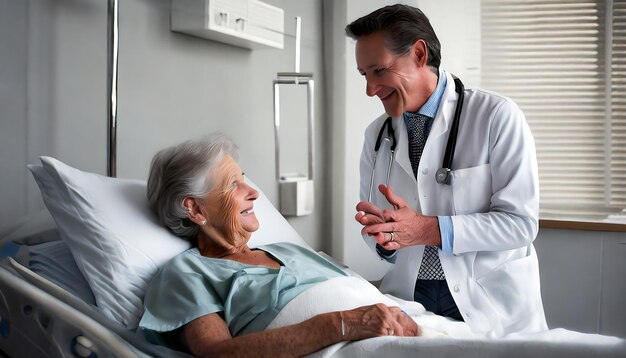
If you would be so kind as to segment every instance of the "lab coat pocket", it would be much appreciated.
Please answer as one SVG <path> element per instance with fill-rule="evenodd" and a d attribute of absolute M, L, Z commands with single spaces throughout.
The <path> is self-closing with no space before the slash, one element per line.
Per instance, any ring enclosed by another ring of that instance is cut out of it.
<path fill-rule="evenodd" d="M 484 291 L 493 308 L 501 319 L 502 326 L 506 328 L 532 317 L 537 310 L 541 306 L 541 302 L 536 299 L 540 297 L 539 273 L 536 255 L 532 254 L 520 258 L 514 259 L 503 264 L 481 277 L 477 279 L 477 283 Z"/>
<path fill-rule="evenodd" d="M 491 200 L 492 189 L 491 182 L 491 171 L 490 164 L 484 164 L 475 167 L 460 169 L 451 172 L 452 176 L 452 187 L 455 212 L 458 216 L 460 214 L 479 213 L 489 211 Z"/>

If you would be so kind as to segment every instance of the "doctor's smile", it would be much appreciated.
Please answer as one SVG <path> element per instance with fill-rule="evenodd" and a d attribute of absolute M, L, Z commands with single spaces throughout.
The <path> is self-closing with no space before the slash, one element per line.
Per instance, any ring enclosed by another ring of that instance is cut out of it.
<path fill-rule="evenodd" d="M 384 101 L 390 98 L 391 95 L 395 93 L 395 91 L 390 91 L 392 92 L 388 92 L 388 93 L 383 95 L 379 94 L 378 95 L 378 96 L 380 100 Z"/>

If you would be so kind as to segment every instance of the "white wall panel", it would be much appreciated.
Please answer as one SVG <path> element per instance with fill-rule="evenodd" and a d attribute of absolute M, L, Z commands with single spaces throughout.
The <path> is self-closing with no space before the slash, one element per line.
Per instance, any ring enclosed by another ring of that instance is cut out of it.
<path fill-rule="evenodd" d="M 542 229 L 535 241 L 535 246 L 538 254 L 541 280 L 541 289 L 548 326 L 553 329 L 559 327 L 592 333 L 598 333 L 598 319 L 600 311 L 600 283 L 602 279 L 602 237 L 591 235 L 585 231 Z"/>
<path fill-rule="evenodd" d="M 602 270 L 601 293 L 600 308 L 599 333 L 609 335 L 614 335 L 626 338 L 626 233 L 605 233 L 603 241 Z"/>

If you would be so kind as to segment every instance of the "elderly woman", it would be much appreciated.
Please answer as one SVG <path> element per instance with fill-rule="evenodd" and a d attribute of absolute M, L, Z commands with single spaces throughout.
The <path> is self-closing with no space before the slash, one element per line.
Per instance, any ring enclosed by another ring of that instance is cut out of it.
<path fill-rule="evenodd" d="M 157 153 L 152 161 L 148 183 L 148 198 L 160 221 L 178 235 L 188 239 L 194 247 L 176 257 L 163 267 L 151 282 L 144 301 L 145 311 L 139 326 L 158 332 L 167 332 L 168 340 L 198 356 L 286 356 L 303 356 L 340 341 L 355 340 L 384 335 L 415 336 L 419 331 L 418 325 L 397 308 L 380 304 L 321 314 L 297 324 L 274 329 L 266 329 L 283 307 L 306 289 L 332 278 L 346 275 L 343 271 L 311 250 L 290 243 L 277 243 L 252 249 L 247 245 L 252 233 L 260 227 L 253 209 L 258 193 L 244 181 L 244 174 L 236 161 L 236 146 L 224 136 L 215 135 L 205 140 L 185 142 Z"/>

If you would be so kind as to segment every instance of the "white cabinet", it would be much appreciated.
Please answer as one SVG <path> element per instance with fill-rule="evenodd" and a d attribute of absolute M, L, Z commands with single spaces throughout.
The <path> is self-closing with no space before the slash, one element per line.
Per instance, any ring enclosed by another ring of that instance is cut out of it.
<path fill-rule="evenodd" d="M 248 48 L 272 47 L 282 49 L 284 44 L 284 10 L 257 0 L 171 0 L 171 31 L 183 33 L 241 47 Z"/>

